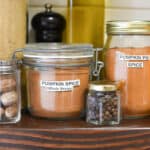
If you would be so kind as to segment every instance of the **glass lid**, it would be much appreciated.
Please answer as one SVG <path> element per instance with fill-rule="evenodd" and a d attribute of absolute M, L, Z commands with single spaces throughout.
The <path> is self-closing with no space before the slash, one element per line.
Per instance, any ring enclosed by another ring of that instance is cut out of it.
<path fill-rule="evenodd" d="M 26 46 L 23 50 L 23 54 L 24 58 L 39 59 L 46 59 L 57 58 L 55 59 L 64 58 L 76 59 L 81 58 L 89 58 L 93 57 L 93 46 L 90 44 L 73 44 L 49 43 L 40 43 L 36 44 L 32 44 L 26 45 Z"/>

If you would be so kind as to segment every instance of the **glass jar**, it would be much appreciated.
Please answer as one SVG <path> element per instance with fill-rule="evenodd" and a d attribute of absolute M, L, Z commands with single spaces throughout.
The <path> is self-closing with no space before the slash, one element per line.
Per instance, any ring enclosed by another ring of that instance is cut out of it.
<path fill-rule="evenodd" d="M 91 82 L 89 86 L 89 91 L 87 96 L 86 107 L 86 121 L 93 124 L 100 125 L 112 125 L 119 124 L 120 122 L 120 93 L 117 84 L 113 82 L 105 81 L 93 81 L 95 82 Z"/>
<path fill-rule="evenodd" d="M 21 107 L 20 96 L 20 72 L 17 68 L 16 63 L 13 61 L 0 61 L 0 123 L 15 123 L 19 121 L 21 116 L 21 112 L 20 107 Z"/>
<path fill-rule="evenodd" d="M 28 108 L 30 112 L 33 116 L 48 118 L 56 119 L 77 118 L 81 116 L 83 112 L 85 104 L 85 93 L 88 88 L 89 77 L 90 71 L 90 64 L 92 60 L 93 54 L 93 49 L 91 45 L 79 45 L 49 44 L 34 44 L 29 46 L 23 50 L 23 64 L 25 68 L 26 76 L 27 87 L 28 99 Z"/>
<path fill-rule="evenodd" d="M 105 77 L 112 81 L 120 81 L 121 87 L 121 95 L 123 115 L 124 118 L 132 118 L 148 116 L 150 115 L 150 21 L 112 21 L 107 23 L 107 32 L 108 36 L 104 51 L 105 71 Z"/>

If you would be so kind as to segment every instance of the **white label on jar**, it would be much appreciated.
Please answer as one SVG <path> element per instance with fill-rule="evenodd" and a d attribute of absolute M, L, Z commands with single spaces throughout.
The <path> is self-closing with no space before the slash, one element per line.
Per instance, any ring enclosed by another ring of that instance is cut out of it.
<path fill-rule="evenodd" d="M 124 60 L 128 61 L 130 60 L 134 60 L 137 61 L 135 60 L 141 61 L 139 60 L 143 61 L 141 60 L 147 61 L 145 60 L 150 60 L 150 55 L 121 55 L 119 56 L 120 60 Z"/>
<path fill-rule="evenodd" d="M 47 89 L 47 91 L 55 92 L 56 91 L 71 91 L 75 88 L 74 87 L 80 86 L 80 80 L 76 79 L 78 80 L 73 80 L 59 81 L 49 81 L 41 80 L 40 82 L 40 86 L 43 88 Z"/>
<path fill-rule="evenodd" d="M 143 68 L 144 66 L 143 62 L 127 62 L 127 67 L 130 68 Z"/>

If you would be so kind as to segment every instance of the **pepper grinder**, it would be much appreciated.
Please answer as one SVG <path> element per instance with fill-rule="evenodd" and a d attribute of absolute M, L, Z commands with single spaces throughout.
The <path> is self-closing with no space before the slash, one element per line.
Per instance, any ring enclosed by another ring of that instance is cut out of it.
<path fill-rule="evenodd" d="M 31 22 L 32 26 L 35 31 L 35 36 L 36 42 L 62 42 L 62 38 L 63 32 L 66 26 L 66 21 L 64 17 L 58 13 L 52 11 L 52 5 L 48 4 L 45 4 L 45 12 L 41 12 L 37 14 L 33 17 Z"/>

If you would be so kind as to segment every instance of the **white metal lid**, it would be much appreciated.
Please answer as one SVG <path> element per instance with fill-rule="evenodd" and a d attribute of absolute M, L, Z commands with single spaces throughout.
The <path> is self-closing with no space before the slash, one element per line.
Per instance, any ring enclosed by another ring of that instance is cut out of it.
<path fill-rule="evenodd" d="M 108 21 L 107 24 L 107 33 L 110 34 L 143 34 L 141 35 L 145 34 L 149 35 L 150 33 L 150 21 L 132 20 L 134 21 Z"/>

